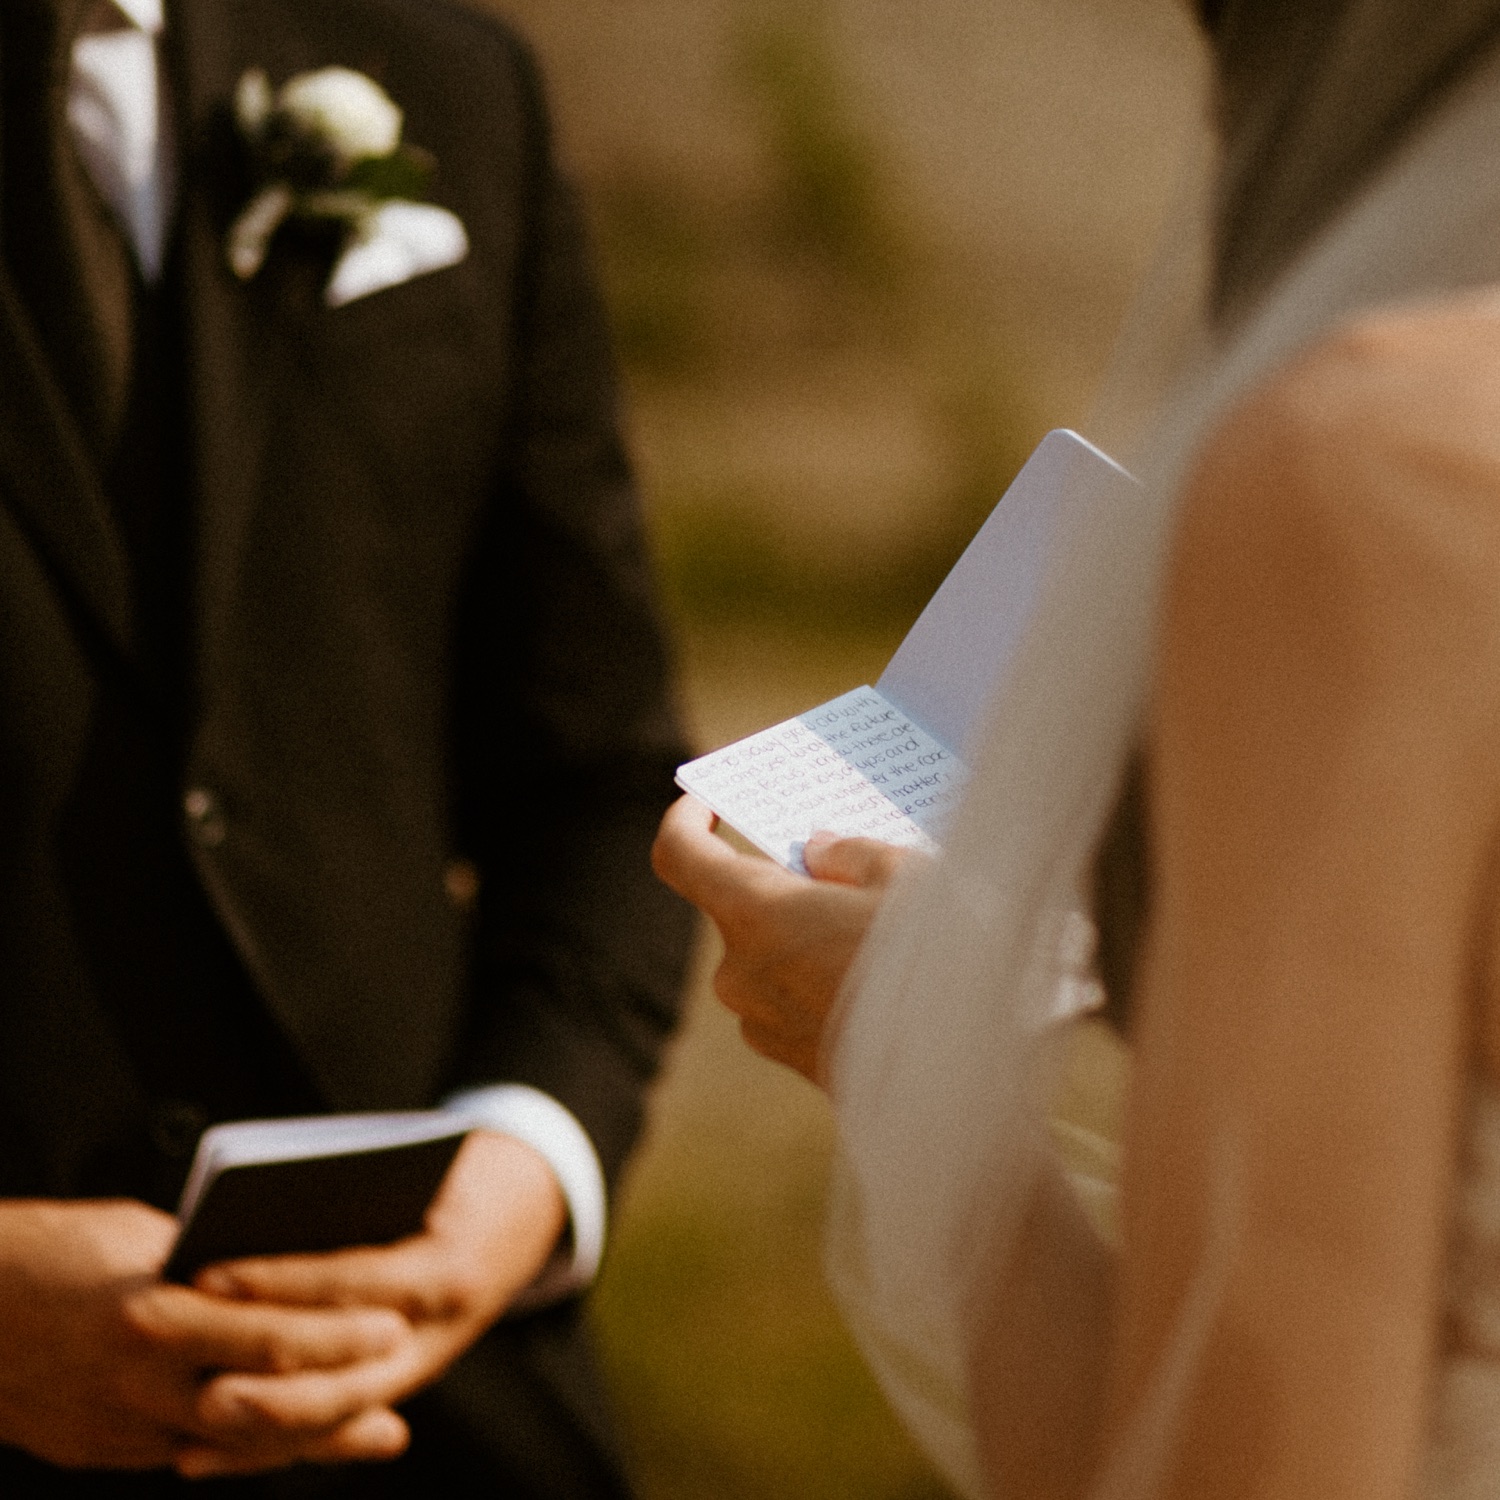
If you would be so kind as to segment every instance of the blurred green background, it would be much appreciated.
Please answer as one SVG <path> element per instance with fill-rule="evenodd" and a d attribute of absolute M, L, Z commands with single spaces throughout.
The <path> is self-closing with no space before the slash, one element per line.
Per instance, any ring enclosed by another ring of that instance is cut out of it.
<path fill-rule="evenodd" d="M 699 748 L 715 747 L 877 676 L 895 644 L 1036 441 L 1053 425 L 1082 427 L 1131 287 L 1140 275 L 1201 119 L 1202 57 L 1182 0 L 566 0 L 476 0 L 506 12 L 536 44 L 550 81 L 563 159 L 584 194 L 625 373 L 632 437 L 683 667 L 685 707 Z M 839 1323 L 818 1268 L 832 1126 L 821 1096 L 795 1076 L 750 1054 L 708 991 L 715 941 L 705 933 L 683 1030 L 655 1099 L 648 1136 L 625 1185 L 593 1315 L 642 1500 L 934 1500 L 946 1493 L 892 1418 Z M 1117 1048 L 1088 1028 L 1060 1110 L 1107 1135 L 1117 1119 L 1122 1071 Z"/>

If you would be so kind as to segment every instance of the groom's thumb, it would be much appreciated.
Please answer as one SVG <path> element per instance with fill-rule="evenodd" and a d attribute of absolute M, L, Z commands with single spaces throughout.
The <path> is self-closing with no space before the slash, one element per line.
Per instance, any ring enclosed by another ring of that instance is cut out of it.
<path fill-rule="evenodd" d="M 893 878 L 909 851 L 873 840 L 861 838 L 841 838 L 827 831 L 812 834 L 804 845 L 803 860 L 810 874 L 817 879 L 865 887 L 886 885 Z"/>

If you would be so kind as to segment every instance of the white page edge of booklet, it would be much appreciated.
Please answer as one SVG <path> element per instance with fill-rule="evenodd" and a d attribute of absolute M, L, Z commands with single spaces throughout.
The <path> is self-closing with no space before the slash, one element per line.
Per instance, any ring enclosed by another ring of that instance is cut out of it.
<path fill-rule="evenodd" d="M 185 1224 L 212 1181 L 224 1171 L 240 1166 L 358 1154 L 362 1152 L 420 1144 L 466 1133 L 472 1126 L 462 1118 L 440 1110 L 342 1114 L 228 1122 L 208 1128 L 201 1137 L 180 1198 L 177 1217 Z"/>
<path fill-rule="evenodd" d="M 985 708 L 1029 623 L 1042 583 L 1064 500 L 1099 486 L 1135 489 L 1138 481 L 1106 454 L 1070 429 L 1054 429 L 1043 437 L 933 595 L 873 686 L 964 762 L 972 760 L 973 740 Z"/>

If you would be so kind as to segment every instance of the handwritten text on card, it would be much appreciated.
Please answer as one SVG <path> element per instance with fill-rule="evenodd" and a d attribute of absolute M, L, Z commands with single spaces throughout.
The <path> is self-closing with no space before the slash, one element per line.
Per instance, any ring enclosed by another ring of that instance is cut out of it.
<path fill-rule="evenodd" d="M 818 830 L 935 850 L 945 815 L 957 798 L 967 773 L 958 758 L 879 692 L 867 685 L 679 768 L 677 781 L 772 857 L 794 869 L 802 870 L 801 847 L 809 835 Z"/>

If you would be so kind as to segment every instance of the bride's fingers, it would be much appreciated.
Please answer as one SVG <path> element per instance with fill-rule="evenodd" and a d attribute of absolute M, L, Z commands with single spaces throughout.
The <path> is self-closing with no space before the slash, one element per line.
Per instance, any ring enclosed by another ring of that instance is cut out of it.
<path fill-rule="evenodd" d="M 706 883 L 712 883 L 714 871 L 734 861 L 735 853 L 712 833 L 717 820 L 707 806 L 690 795 L 684 795 L 674 802 L 663 817 L 651 851 L 652 864 L 657 876 L 670 887 L 696 904 L 696 892 Z"/>
<path fill-rule="evenodd" d="M 762 970 L 740 963 L 731 955 L 727 955 L 716 970 L 713 980 L 714 993 L 722 1004 L 746 1022 L 762 1027 L 782 1024 L 786 1006 L 776 1004 L 780 991 Z"/>
<path fill-rule="evenodd" d="M 717 921 L 731 919 L 749 903 L 763 899 L 784 883 L 797 879 L 764 858 L 741 854 L 712 833 L 718 818 L 698 799 L 685 795 L 670 807 L 663 818 L 652 849 L 652 865 L 660 880 Z"/>
<path fill-rule="evenodd" d="M 841 838 L 826 831 L 812 834 L 804 846 L 803 857 L 809 873 L 818 879 L 865 887 L 887 885 L 913 851 L 866 838 Z"/>
<path fill-rule="evenodd" d="M 748 1018 L 741 1018 L 740 1025 L 741 1037 L 751 1049 L 770 1060 L 786 1066 L 800 1073 L 811 1082 L 818 1084 L 819 1040 L 817 1036 L 795 1040 L 791 1039 L 779 1029 L 762 1027 Z"/>
<path fill-rule="evenodd" d="M 763 1037 L 775 1035 L 785 1038 L 795 1049 L 809 1043 L 815 1048 L 837 991 L 837 975 L 802 976 L 780 967 L 741 962 L 728 955 L 714 974 L 713 989 L 720 1002 Z"/>

